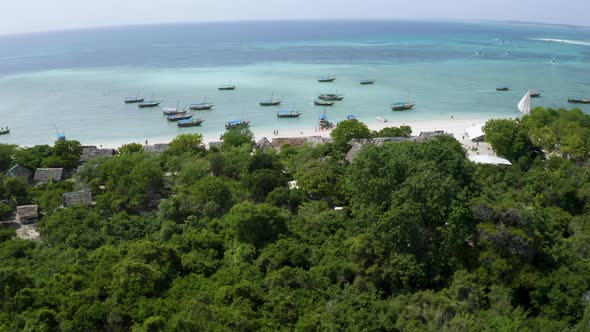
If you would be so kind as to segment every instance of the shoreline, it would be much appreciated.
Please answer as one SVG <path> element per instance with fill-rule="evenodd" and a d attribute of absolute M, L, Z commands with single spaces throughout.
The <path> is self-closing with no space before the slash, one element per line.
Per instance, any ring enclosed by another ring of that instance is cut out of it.
<path fill-rule="evenodd" d="M 475 125 L 484 123 L 491 118 L 484 118 L 460 119 L 436 120 L 419 120 L 380 122 L 374 120 L 373 122 L 365 123 L 371 130 L 378 131 L 387 127 L 399 127 L 405 125 L 412 127 L 412 135 L 417 136 L 422 132 L 439 130 L 443 130 L 447 133 L 451 134 L 460 142 L 464 144 L 468 142 L 463 137 L 466 129 Z M 308 137 L 315 136 L 330 137 L 330 130 L 320 131 L 315 128 L 293 128 L 288 130 L 279 130 L 277 135 L 273 134 L 273 129 L 252 130 L 256 142 L 265 137 L 270 141 L 274 138 L 299 137 Z M 124 142 L 119 141 L 109 143 L 81 142 L 82 145 L 93 145 L 102 148 L 117 149 L 126 144 L 133 143 L 139 143 L 144 145 L 147 140 L 147 145 L 162 144 L 166 144 L 173 140 L 176 136 L 164 136 L 135 140 L 131 140 Z M 209 143 L 221 141 L 219 136 L 208 134 L 203 135 L 203 143 L 208 147 Z"/>

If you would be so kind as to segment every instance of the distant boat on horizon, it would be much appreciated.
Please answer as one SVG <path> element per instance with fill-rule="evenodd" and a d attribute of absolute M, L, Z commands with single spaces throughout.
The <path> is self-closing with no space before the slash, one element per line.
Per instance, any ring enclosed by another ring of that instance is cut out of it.
<path fill-rule="evenodd" d="M 509 91 L 510 89 L 510 87 L 506 86 L 497 86 L 496 89 L 498 91 Z"/>
<path fill-rule="evenodd" d="M 373 80 L 364 80 L 360 81 L 360 84 L 363 85 L 370 85 L 374 84 L 375 81 Z"/>
<path fill-rule="evenodd" d="M 321 83 L 332 82 L 336 80 L 336 78 L 334 77 L 322 77 L 317 80 Z"/>
<path fill-rule="evenodd" d="M 400 102 L 396 103 L 392 103 L 391 105 L 391 109 L 394 111 L 400 111 L 409 110 L 413 108 L 416 104 L 412 102 Z"/>
<path fill-rule="evenodd" d="M 229 90 L 235 90 L 237 86 L 229 84 L 231 85 L 223 85 L 218 87 L 218 90 L 224 91 Z"/>

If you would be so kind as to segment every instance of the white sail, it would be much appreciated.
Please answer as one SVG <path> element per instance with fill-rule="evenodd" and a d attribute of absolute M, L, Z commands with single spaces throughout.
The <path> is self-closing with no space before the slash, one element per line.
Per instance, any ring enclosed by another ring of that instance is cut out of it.
<path fill-rule="evenodd" d="M 529 114 L 531 109 L 531 94 L 530 89 L 521 100 L 518 104 L 518 107 L 519 111 L 526 115 L 527 114 Z"/>

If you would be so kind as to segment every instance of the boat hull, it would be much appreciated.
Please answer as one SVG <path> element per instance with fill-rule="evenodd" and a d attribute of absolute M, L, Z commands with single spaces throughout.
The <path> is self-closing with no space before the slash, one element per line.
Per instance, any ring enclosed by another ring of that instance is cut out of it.
<path fill-rule="evenodd" d="M 319 99 L 327 101 L 341 101 L 345 97 L 338 95 L 326 94 L 328 95 L 322 95 L 318 96 L 318 100 Z"/>
<path fill-rule="evenodd" d="M 183 120 L 191 119 L 193 115 L 185 115 L 181 116 L 169 116 L 168 115 L 167 120 L 173 122 Z"/>
<path fill-rule="evenodd" d="M 277 117 L 280 118 L 295 118 L 299 117 L 302 113 L 298 112 L 293 112 L 295 113 L 288 113 L 280 114 L 282 113 L 277 113 Z"/>
<path fill-rule="evenodd" d="M 392 105 L 391 108 L 394 111 L 403 111 L 412 109 L 415 105 L 416 104 L 410 103 L 406 104 L 400 105 Z"/>
<path fill-rule="evenodd" d="M 590 98 L 584 98 L 580 99 L 568 98 L 568 102 L 570 103 L 583 104 L 590 104 Z"/>
<path fill-rule="evenodd" d="M 497 87 L 496 90 L 499 91 L 508 91 L 511 90 L 507 87 Z"/>
<path fill-rule="evenodd" d="M 204 106 L 191 106 L 190 109 L 193 110 L 197 111 L 210 110 L 213 108 L 213 105 L 208 105 Z"/>
<path fill-rule="evenodd" d="M 274 101 L 272 102 L 259 102 L 260 106 L 277 106 L 281 104 L 283 102 L 281 101 Z"/>
<path fill-rule="evenodd" d="M 199 120 L 195 120 L 186 122 L 178 122 L 177 125 L 179 127 L 189 127 L 200 126 L 204 121 L 205 120 L 197 119 Z"/>
<path fill-rule="evenodd" d="M 126 99 L 125 102 L 127 104 L 139 103 L 144 102 L 145 98 L 140 98 L 138 99 Z"/>
<path fill-rule="evenodd" d="M 363 85 L 370 85 L 374 84 L 374 81 L 361 81 L 360 84 Z"/>
<path fill-rule="evenodd" d="M 243 121 L 243 122 L 236 124 L 226 124 L 225 127 L 227 129 L 237 129 L 249 127 L 249 121 Z"/>
<path fill-rule="evenodd" d="M 336 78 L 327 78 L 323 79 L 319 79 L 318 81 L 321 83 L 323 83 L 332 82 L 336 80 Z"/>
<path fill-rule="evenodd" d="M 236 87 L 234 86 L 230 86 L 232 87 L 218 87 L 218 90 L 222 91 L 235 90 Z"/>
<path fill-rule="evenodd" d="M 4 130 L 0 131 L 0 135 L 5 135 L 10 133 L 10 132 L 9 128 L 8 130 Z"/>
<path fill-rule="evenodd" d="M 141 108 L 147 108 L 156 107 L 160 105 L 159 101 L 154 103 L 142 103 L 138 104 L 138 107 Z"/>
<path fill-rule="evenodd" d="M 319 106 L 333 106 L 334 104 L 334 102 L 332 101 L 314 101 L 314 105 Z"/>

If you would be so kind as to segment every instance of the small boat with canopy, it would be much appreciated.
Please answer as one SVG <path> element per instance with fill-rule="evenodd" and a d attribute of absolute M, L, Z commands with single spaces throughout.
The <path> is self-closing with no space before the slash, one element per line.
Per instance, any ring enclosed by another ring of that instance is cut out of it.
<path fill-rule="evenodd" d="M 225 126 L 226 129 L 237 129 L 249 127 L 250 121 L 246 120 L 233 120 L 226 123 Z"/>
<path fill-rule="evenodd" d="M 397 103 L 392 103 L 391 105 L 391 109 L 394 111 L 401 111 L 408 110 L 412 109 L 415 105 L 415 103 L 411 102 L 399 102 Z"/>
<path fill-rule="evenodd" d="M 177 126 L 180 127 L 189 127 L 200 126 L 204 121 L 205 120 L 199 118 L 197 119 L 188 119 L 180 120 L 177 122 Z"/>
<path fill-rule="evenodd" d="M 277 112 L 277 117 L 280 118 L 294 118 L 298 117 L 303 113 L 301 112 L 290 110 L 281 110 Z"/>

